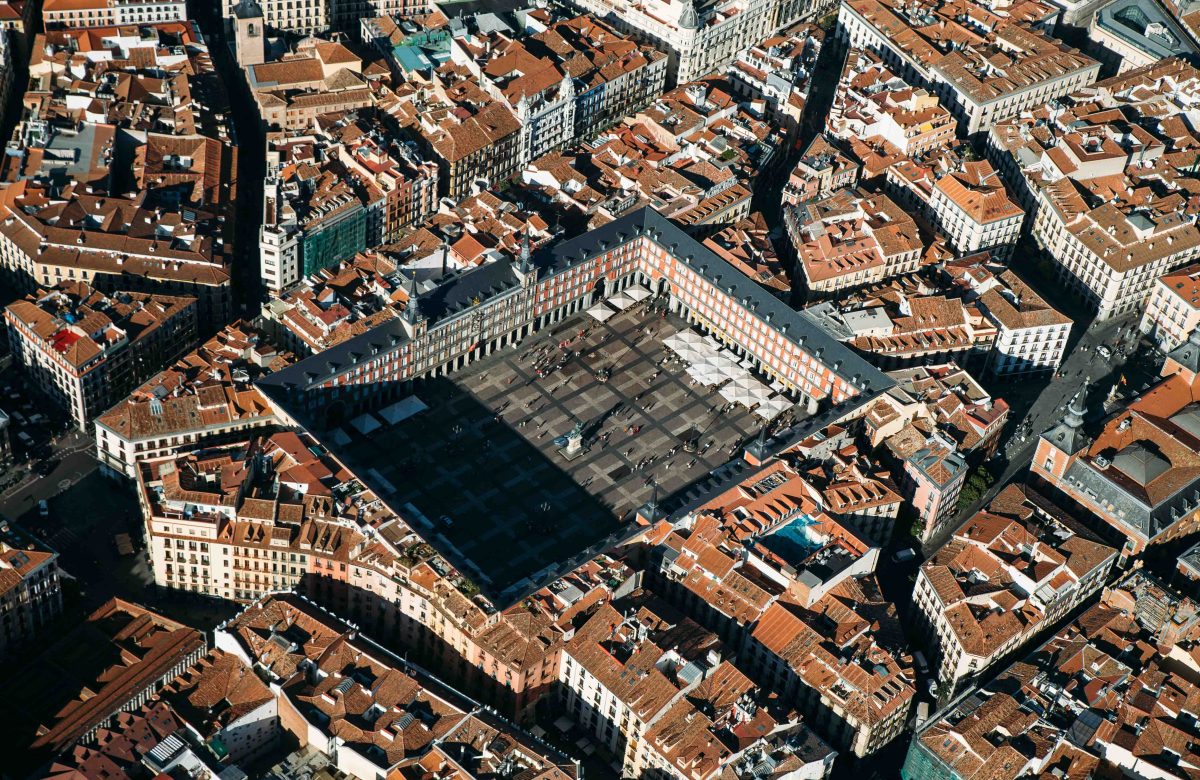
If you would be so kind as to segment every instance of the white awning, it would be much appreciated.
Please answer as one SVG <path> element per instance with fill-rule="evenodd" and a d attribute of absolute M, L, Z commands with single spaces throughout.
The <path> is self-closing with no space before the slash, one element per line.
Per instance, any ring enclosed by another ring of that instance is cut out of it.
<path fill-rule="evenodd" d="M 642 285 L 634 285 L 623 292 L 635 301 L 640 301 L 652 295 L 651 291 Z"/>

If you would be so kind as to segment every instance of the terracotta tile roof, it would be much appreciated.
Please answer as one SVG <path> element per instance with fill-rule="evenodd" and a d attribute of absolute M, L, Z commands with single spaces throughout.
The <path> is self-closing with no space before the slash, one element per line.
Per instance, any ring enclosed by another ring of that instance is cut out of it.
<path fill-rule="evenodd" d="M 142 692 L 153 690 L 158 680 L 205 647 L 204 637 L 198 632 L 139 606 L 119 599 L 111 599 L 90 615 L 74 642 L 85 641 L 91 655 L 68 672 L 73 675 L 92 675 L 76 698 L 62 706 L 39 731 L 31 750 L 63 750 Z"/>
<path fill-rule="evenodd" d="M 937 180 L 935 188 L 940 191 L 968 217 L 978 224 L 985 225 L 995 222 L 1019 218 L 1024 215 L 1024 210 L 1009 196 L 1002 180 L 987 161 L 965 162 L 963 170 L 951 172 Z"/>

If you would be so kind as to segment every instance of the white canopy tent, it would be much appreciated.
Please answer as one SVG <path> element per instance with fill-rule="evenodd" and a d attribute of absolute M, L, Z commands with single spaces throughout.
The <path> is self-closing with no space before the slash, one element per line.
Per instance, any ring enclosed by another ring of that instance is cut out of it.
<path fill-rule="evenodd" d="M 640 301 L 652 295 L 651 291 L 642 285 L 634 285 L 623 292 L 635 301 Z"/>
<path fill-rule="evenodd" d="M 708 361 L 715 353 L 708 344 L 704 342 L 703 337 L 693 331 L 681 331 L 663 340 L 664 345 L 673 351 L 682 359 L 691 364 Z"/>
<path fill-rule="evenodd" d="M 792 404 L 789 400 L 780 395 L 772 395 L 761 403 L 755 413 L 769 420 L 780 414 L 790 408 Z"/>
<path fill-rule="evenodd" d="M 605 322 L 617 313 L 603 302 L 593 306 L 587 310 L 588 314 L 600 322 Z"/>
<path fill-rule="evenodd" d="M 731 380 L 736 380 L 749 376 L 749 372 L 740 366 L 734 356 L 727 351 L 722 350 L 714 354 L 705 361 L 710 363 L 727 378 Z"/>
<path fill-rule="evenodd" d="M 719 384 L 727 380 L 725 376 L 712 365 L 706 362 L 698 362 L 692 364 L 686 369 L 686 373 L 694 380 L 700 384 L 707 386 Z"/>
<path fill-rule="evenodd" d="M 755 394 L 757 381 L 747 374 L 736 378 L 724 385 L 719 391 L 722 397 L 731 402 L 740 404 L 747 407 L 752 406 L 755 401 Z"/>
<path fill-rule="evenodd" d="M 409 396 L 380 410 L 378 414 L 389 425 L 394 425 L 419 413 L 428 409 L 427 405 L 415 396 Z"/>
<path fill-rule="evenodd" d="M 615 308 L 622 311 L 634 304 L 634 299 L 629 296 L 626 292 L 621 292 L 606 299 L 606 303 Z"/>
<path fill-rule="evenodd" d="M 351 420 L 351 425 L 363 435 L 368 435 L 382 427 L 381 422 L 371 414 L 363 414 Z"/>

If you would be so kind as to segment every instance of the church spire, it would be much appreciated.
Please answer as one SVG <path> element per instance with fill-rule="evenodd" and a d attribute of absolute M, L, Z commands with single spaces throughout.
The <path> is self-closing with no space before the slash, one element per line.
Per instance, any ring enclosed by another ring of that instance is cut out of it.
<path fill-rule="evenodd" d="M 529 229 L 527 225 L 522 234 L 520 249 L 520 269 L 522 273 L 526 273 L 530 270 L 531 258 L 531 252 L 529 236 Z"/>
<path fill-rule="evenodd" d="M 1085 377 L 1084 383 L 1071 399 L 1063 418 L 1041 436 L 1055 447 L 1064 452 L 1072 454 L 1080 449 L 1084 445 L 1086 437 L 1082 429 L 1086 418 L 1087 410 L 1086 400 L 1090 384 L 1090 377 Z"/>
<path fill-rule="evenodd" d="M 416 269 L 413 269 L 409 282 L 407 302 L 403 314 L 405 322 L 412 324 L 416 324 L 419 314 L 419 303 L 418 299 L 419 295 L 416 278 Z"/>
<path fill-rule="evenodd" d="M 1075 393 L 1067 407 L 1067 412 L 1063 422 L 1067 425 L 1074 429 L 1078 429 L 1082 427 L 1086 414 L 1086 397 L 1090 382 L 1090 377 L 1085 376 L 1083 384 L 1079 390 Z"/>

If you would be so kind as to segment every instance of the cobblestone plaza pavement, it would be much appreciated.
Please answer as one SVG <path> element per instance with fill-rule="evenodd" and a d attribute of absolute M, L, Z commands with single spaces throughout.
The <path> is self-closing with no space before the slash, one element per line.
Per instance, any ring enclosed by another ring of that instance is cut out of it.
<path fill-rule="evenodd" d="M 679 361 L 660 362 L 672 355 L 661 341 L 687 324 L 672 315 L 665 317 L 642 306 L 599 323 L 584 314 L 448 377 L 422 381 L 415 392 L 431 409 L 397 425 L 362 436 L 353 431 L 345 455 L 358 474 L 383 476 L 378 490 L 398 512 L 436 531 L 435 543 L 461 568 L 476 575 L 487 592 L 495 593 L 568 560 L 620 530 L 656 490 L 664 497 L 703 477 L 729 459 L 759 429 L 761 422 L 742 406 L 728 408 L 715 389 L 692 384 Z M 570 459 L 561 452 L 568 433 L 582 427 L 582 449 Z"/>

